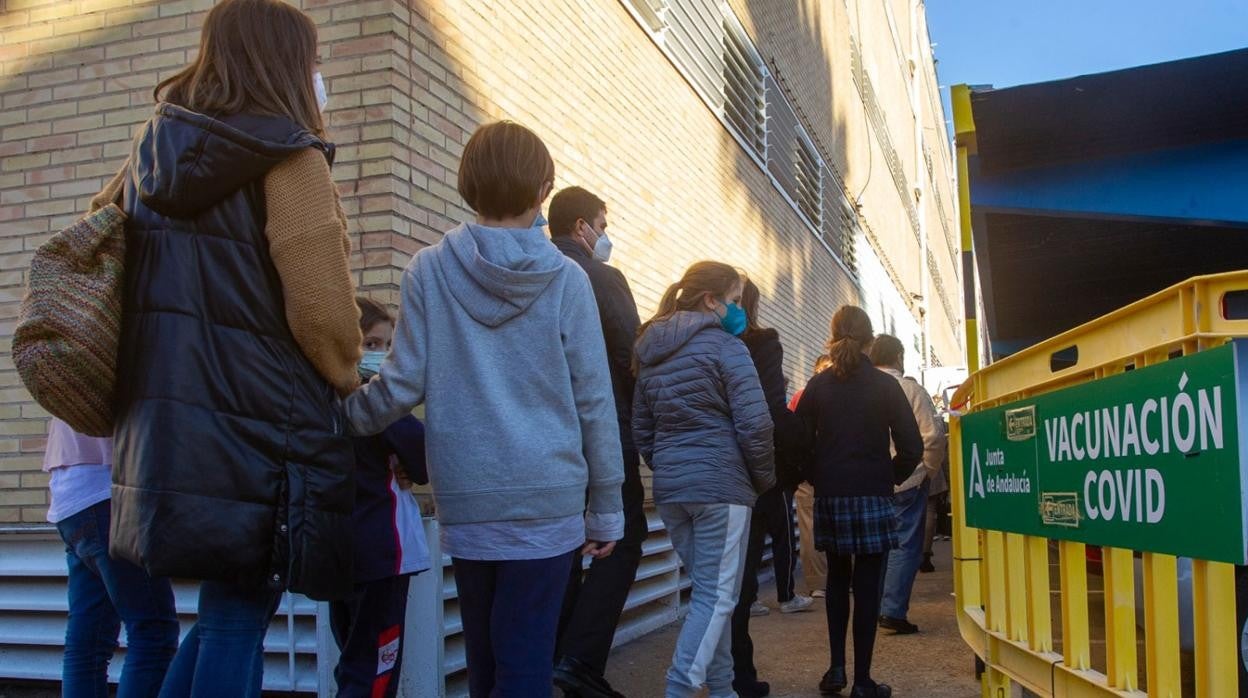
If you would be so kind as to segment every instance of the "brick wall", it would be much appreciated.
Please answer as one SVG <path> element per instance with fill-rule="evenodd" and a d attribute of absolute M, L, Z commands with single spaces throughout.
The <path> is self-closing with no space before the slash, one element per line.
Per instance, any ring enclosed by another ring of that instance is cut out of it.
<path fill-rule="evenodd" d="M 913 326 L 914 311 L 885 275 L 854 283 L 618 0 L 303 0 L 300 4 L 320 26 L 322 70 L 331 97 L 327 116 L 339 155 L 335 170 L 355 247 L 351 262 L 360 286 L 380 299 L 396 302 L 398 276 L 412 254 L 469 214 L 455 190 L 457 160 L 475 125 L 497 118 L 514 118 L 541 133 L 557 161 L 557 187 L 580 183 L 608 201 L 616 264 L 629 277 L 644 317 L 689 263 L 707 257 L 745 267 L 764 292 L 763 321 L 781 330 L 793 383 L 802 382 L 827 333 L 827 322 L 838 305 L 872 297 Z M 120 0 L 0 0 L 0 523 L 42 521 L 46 505 L 46 476 L 38 472 L 47 418 L 22 389 L 6 353 L 31 251 L 75 218 L 124 157 L 135 128 L 151 113 L 151 87 L 193 57 L 199 29 L 211 0 L 152 2 Z M 917 249 L 897 232 L 897 194 L 868 148 L 875 148 L 849 77 L 847 40 L 852 4 L 803 0 L 799 13 L 780 0 L 732 1 L 761 51 L 784 69 L 802 112 L 817 120 L 817 131 L 852 186 L 864 187 L 866 223 L 882 232 L 875 254 L 907 284 L 917 277 Z M 898 61 L 890 40 L 864 42 L 864 51 L 887 52 L 878 59 Z M 947 364 L 957 362 L 958 345 L 946 338 L 937 345 Z M 887 104 L 909 109 L 907 95 L 884 94 Z M 867 176 L 868 159 L 874 158 L 876 174 Z"/>

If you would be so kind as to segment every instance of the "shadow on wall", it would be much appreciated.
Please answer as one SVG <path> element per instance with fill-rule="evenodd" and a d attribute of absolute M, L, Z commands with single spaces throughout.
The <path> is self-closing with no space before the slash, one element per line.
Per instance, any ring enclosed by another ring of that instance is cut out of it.
<path fill-rule="evenodd" d="M 722 151 L 733 163 L 733 172 L 725 172 L 726 185 L 733 184 L 744 192 L 735 202 L 747 210 L 741 218 L 756 221 L 757 234 L 752 241 L 760 268 L 748 270 L 762 292 L 761 323 L 781 331 L 787 363 L 785 369 L 794 390 L 805 385 L 815 358 L 825 351 L 831 317 L 841 305 L 862 303 L 862 294 L 857 281 L 841 266 L 820 237 L 834 250 L 846 220 L 841 214 L 840 183 L 835 180 L 830 164 L 842 160 L 837 172 L 842 181 L 849 178 L 845 123 L 833 107 L 832 51 L 825 41 L 824 24 L 831 24 L 831 9 L 817 0 L 792 0 L 768 3 L 744 2 L 748 15 L 747 27 L 752 27 L 762 56 L 784 97 L 824 160 L 822 217 L 799 214 L 733 134 L 724 129 L 720 142 Z M 797 162 L 803 157 L 796 130 L 776 129 L 778 122 L 769 111 L 767 167 L 783 185 L 796 180 Z M 772 51 L 793 51 L 787 66 L 779 63 Z M 783 102 L 769 93 L 767 100 L 769 110 Z"/>

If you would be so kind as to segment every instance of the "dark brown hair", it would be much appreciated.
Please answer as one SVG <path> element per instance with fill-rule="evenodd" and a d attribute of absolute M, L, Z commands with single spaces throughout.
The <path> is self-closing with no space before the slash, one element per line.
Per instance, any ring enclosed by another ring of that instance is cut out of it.
<path fill-rule="evenodd" d="M 554 163 L 546 146 L 534 132 L 525 127 L 510 121 L 499 121 L 478 128 L 464 148 L 458 173 L 458 191 L 469 206 L 480 215 L 491 218 L 502 218 L 519 215 L 533 207 L 544 187 L 553 183 L 555 175 Z"/>
<path fill-rule="evenodd" d="M 864 310 L 856 306 L 844 305 L 836 312 L 831 323 L 831 338 L 827 346 L 831 364 L 828 368 L 839 378 L 846 378 L 860 363 L 860 355 L 873 339 L 873 329 L 870 319 Z"/>
<path fill-rule="evenodd" d="M 363 296 L 356 296 L 356 303 L 360 311 L 360 328 L 362 333 L 366 334 L 376 325 L 382 323 L 395 324 L 395 319 L 386 306 L 370 298 Z"/>
<path fill-rule="evenodd" d="M 875 366 L 886 367 L 892 367 L 900 363 L 904 356 L 904 345 L 897 337 L 887 334 L 881 334 L 876 336 L 870 347 L 869 358 Z"/>
<path fill-rule="evenodd" d="M 749 279 L 744 279 L 741 300 L 741 307 L 746 312 L 747 326 L 742 336 L 747 337 L 764 330 L 758 319 L 759 315 L 758 310 L 760 298 L 760 292 L 756 285 Z"/>
<path fill-rule="evenodd" d="M 737 269 L 728 264 L 712 261 L 700 261 L 690 266 L 679 281 L 670 286 L 661 299 L 658 310 L 653 318 L 641 325 L 638 331 L 639 339 L 654 322 L 668 318 L 681 310 L 696 310 L 708 294 L 715 297 L 722 297 L 728 295 L 742 279 Z M 634 354 L 634 373 L 638 368 Z"/>
<path fill-rule="evenodd" d="M 585 189 L 577 186 L 572 186 L 561 190 L 552 197 L 548 207 L 547 215 L 551 237 L 569 236 L 576 230 L 576 220 L 584 220 L 591 224 L 598 214 L 606 210 L 606 204 L 602 199 Z"/>
<path fill-rule="evenodd" d="M 198 55 L 190 65 L 158 84 L 154 91 L 154 98 L 197 112 L 215 116 L 248 113 L 283 116 L 323 138 L 324 124 L 316 98 L 313 80 L 317 57 L 317 30 L 311 18 L 292 6 L 279 0 L 224 0 L 209 12 L 202 28 Z"/>

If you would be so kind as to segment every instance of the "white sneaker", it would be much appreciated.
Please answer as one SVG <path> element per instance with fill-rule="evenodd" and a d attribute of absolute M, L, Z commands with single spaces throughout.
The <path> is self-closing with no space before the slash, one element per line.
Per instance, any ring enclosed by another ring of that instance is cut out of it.
<path fill-rule="evenodd" d="M 811 597 L 816 598 L 826 598 L 826 591 L 821 589 L 815 590 L 811 593 Z"/>
<path fill-rule="evenodd" d="M 750 617 L 756 617 L 767 616 L 770 612 L 769 608 L 760 602 L 755 601 L 750 608 Z"/>
<path fill-rule="evenodd" d="M 814 602 L 812 598 L 798 594 L 792 599 L 784 603 L 780 604 L 780 612 L 786 614 L 797 613 L 810 610 Z"/>

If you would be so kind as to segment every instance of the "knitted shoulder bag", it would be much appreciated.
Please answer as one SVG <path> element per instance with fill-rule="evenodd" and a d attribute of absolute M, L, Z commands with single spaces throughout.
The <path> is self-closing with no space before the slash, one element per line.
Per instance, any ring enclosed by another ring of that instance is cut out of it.
<path fill-rule="evenodd" d="M 22 302 L 12 344 L 12 356 L 22 382 L 42 407 L 80 433 L 98 437 L 113 436 L 113 398 L 121 321 L 125 250 L 125 214 L 114 202 L 79 219 L 37 249 L 28 274 L 28 291 Z"/>

